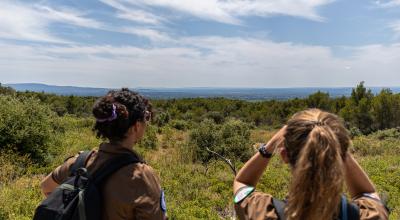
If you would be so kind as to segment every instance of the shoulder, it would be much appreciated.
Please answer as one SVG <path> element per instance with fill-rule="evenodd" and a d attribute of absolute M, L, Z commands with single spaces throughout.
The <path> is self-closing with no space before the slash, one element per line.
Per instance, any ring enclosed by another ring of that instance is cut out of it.
<path fill-rule="evenodd" d="M 359 207 L 360 211 L 360 220 L 383 220 L 388 219 L 388 215 L 389 215 L 388 211 L 385 206 L 378 197 L 374 196 L 374 194 L 371 194 L 365 193 L 352 200 L 354 201 L 352 202 L 354 203 Z"/>
<path fill-rule="evenodd" d="M 125 167 L 126 168 L 121 171 L 128 173 L 126 174 L 130 174 L 130 178 L 131 182 L 141 181 L 151 183 L 155 182 L 159 185 L 159 178 L 152 167 L 144 163 L 135 163 L 137 164 L 132 164 Z"/>
<path fill-rule="evenodd" d="M 120 189 L 126 192 L 130 192 L 139 196 L 143 194 L 151 195 L 159 197 L 161 189 L 160 180 L 153 169 L 149 165 L 142 163 L 135 163 L 126 166 L 117 171 L 112 177 L 111 175 L 110 181 L 118 184 Z"/>
<path fill-rule="evenodd" d="M 235 205 L 235 209 L 239 219 L 256 219 L 265 220 L 263 219 L 273 220 L 278 219 L 273 202 L 273 198 L 272 195 L 265 193 L 256 191 L 246 192 L 246 188 L 241 188 L 236 194 L 234 199 Z"/>

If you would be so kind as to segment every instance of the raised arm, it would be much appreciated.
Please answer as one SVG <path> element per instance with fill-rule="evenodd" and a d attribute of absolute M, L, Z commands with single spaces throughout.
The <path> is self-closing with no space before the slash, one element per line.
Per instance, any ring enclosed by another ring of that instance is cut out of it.
<path fill-rule="evenodd" d="M 264 158 L 258 151 L 250 160 L 246 162 L 235 178 L 233 188 L 235 194 L 241 187 L 246 186 L 256 186 L 263 173 L 269 162 L 269 158 Z M 286 131 L 286 127 L 284 127 L 276 133 L 266 145 L 267 152 L 272 153 L 283 144 L 284 139 L 284 135 Z"/>
<path fill-rule="evenodd" d="M 345 182 L 350 194 L 352 198 L 354 198 L 363 194 L 364 193 L 370 193 L 375 197 L 379 199 L 379 197 L 372 182 L 364 171 L 355 159 L 350 153 L 347 153 L 344 165 L 345 165 Z"/>

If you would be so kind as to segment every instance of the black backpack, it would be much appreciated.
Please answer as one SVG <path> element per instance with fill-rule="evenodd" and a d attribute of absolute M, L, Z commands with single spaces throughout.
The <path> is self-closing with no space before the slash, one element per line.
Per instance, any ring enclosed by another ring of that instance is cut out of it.
<path fill-rule="evenodd" d="M 358 206 L 352 203 L 347 202 L 346 196 L 342 196 L 341 204 L 340 209 L 340 213 L 339 220 L 358 220 L 360 219 L 359 208 Z M 277 213 L 279 220 L 286 220 L 286 217 L 284 212 L 286 203 L 285 201 L 280 200 L 273 198 L 273 204 L 275 208 L 276 213 Z"/>
<path fill-rule="evenodd" d="M 64 183 L 59 186 L 37 207 L 33 220 L 101 220 L 102 208 L 101 210 L 102 199 L 100 189 L 102 183 L 106 178 L 119 169 L 129 164 L 142 162 L 135 154 L 124 154 L 108 161 L 97 170 L 92 175 L 88 173 L 85 167 L 85 163 L 91 152 L 89 151 L 85 151 L 80 154 L 71 168 L 72 176 L 67 179 Z"/>

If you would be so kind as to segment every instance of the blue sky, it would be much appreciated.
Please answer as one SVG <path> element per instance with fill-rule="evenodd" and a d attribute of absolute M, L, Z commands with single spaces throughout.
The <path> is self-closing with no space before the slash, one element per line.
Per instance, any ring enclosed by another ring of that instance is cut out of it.
<path fill-rule="evenodd" d="M 0 82 L 5 83 L 33 82 L 60 85 L 69 85 L 99 87 L 311 87 L 329 87 L 352 86 L 363 80 L 370 86 L 400 86 L 400 0 L 216 0 L 20 0 L 0 0 Z"/>

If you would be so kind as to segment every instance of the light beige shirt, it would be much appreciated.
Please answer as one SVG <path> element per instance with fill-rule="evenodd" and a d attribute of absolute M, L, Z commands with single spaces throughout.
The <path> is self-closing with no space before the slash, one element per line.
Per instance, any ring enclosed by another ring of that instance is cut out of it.
<path fill-rule="evenodd" d="M 272 201 L 272 196 L 268 194 L 260 192 L 254 192 L 246 198 L 240 203 L 235 205 L 235 209 L 239 219 L 244 220 L 278 220 L 278 217 L 275 211 L 275 208 Z M 384 206 L 379 202 L 375 200 L 368 197 L 361 197 L 354 200 L 353 203 L 357 205 L 360 210 L 360 220 L 388 220 L 388 213 Z"/>

